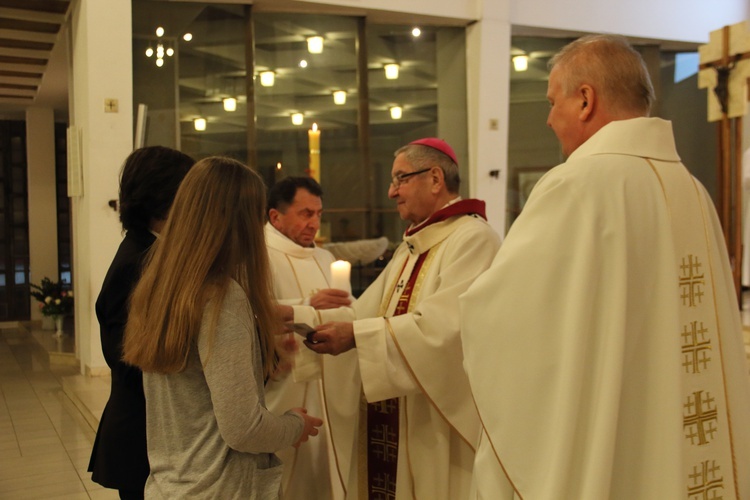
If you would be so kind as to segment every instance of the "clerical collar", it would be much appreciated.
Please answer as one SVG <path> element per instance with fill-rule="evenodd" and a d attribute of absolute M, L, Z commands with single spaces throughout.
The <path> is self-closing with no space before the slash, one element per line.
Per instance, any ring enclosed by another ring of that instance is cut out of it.
<path fill-rule="evenodd" d="M 409 226 L 404 234 L 410 237 L 424 228 L 452 217 L 460 215 L 470 215 L 474 214 L 479 216 L 486 220 L 485 201 L 474 199 L 467 199 L 465 200 L 458 196 L 434 213 L 424 221 L 416 225 Z"/>

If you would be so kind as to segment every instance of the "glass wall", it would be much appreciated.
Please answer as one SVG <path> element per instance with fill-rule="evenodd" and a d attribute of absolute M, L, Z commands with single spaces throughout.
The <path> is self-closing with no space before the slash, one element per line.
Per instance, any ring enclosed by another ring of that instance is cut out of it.
<path fill-rule="evenodd" d="M 421 27 L 418 32 L 413 32 L 414 27 L 401 25 L 368 25 L 367 36 L 368 56 L 369 108 L 373 172 L 373 193 L 376 215 L 374 222 L 378 234 L 388 234 L 393 240 L 402 233 L 406 225 L 397 215 L 388 194 L 394 152 L 401 146 L 419 138 L 436 136 L 438 123 L 436 56 L 436 36 L 438 27 Z"/>
<path fill-rule="evenodd" d="M 133 0 L 133 60 L 135 117 L 140 104 L 145 104 L 147 108 L 143 145 L 162 145 L 179 149 L 197 158 L 218 154 L 228 155 L 245 161 L 247 157 L 247 131 L 245 86 L 245 8 L 241 6 L 207 5 Z M 236 106 L 235 111 L 227 111 L 224 106 L 224 99 L 235 98 Z"/>
<path fill-rule="evenodd" d="M 310 174 L 309 165 L 311 150 L 310 133 L 314 125 L 320 136 L 318 179 L 323 188 L 325 214 L 320 234 L 326 242 L 366 238 L 363 222 L 367 207 L 367 181 L 360 152 L 357 63 L 357 18 L 335 16 L 259 13 L 252 16 L 255 35 L 255 72 L 258 166 L 270 182 L 285 176 Z M 273 82 L 263 82 L 266 72 L 272 72 Z"/>
<path fill-rule="evenodd" d="M 384 236 L 397 243 L 405 227 L 387 194 L 394 151 L 411 140 L 440 133 L 442 120 L 446 127 L 458 124 L 452 133 L 461 138 L 454 146 L 460 158 L 467 158 L 466 133 L 465 71 L 451 71 L 456 67 L 465 67 L 464 28 L 426 26 L 374 24 L 363 17 L 253 11 L 251 6 L 133 0 L 134 106 L 147 105 L 144 145 L 159 144 L 178 148 L 197 158 L 215 154 L 231 155 L 257 168 L 269 185 L 283 176 L 308 174 L 310 157 L 309 132 L 314 124 L 320 132 L 320 164 L 319 179 L 324 190 L 325 212 L 321 234 L 325 241 L 345 241 Z M 441 50 L 441 39 L 459 40 L 445 50 Z M 386 75 L 385 66 L 395 63 L 397 72 Z"/>

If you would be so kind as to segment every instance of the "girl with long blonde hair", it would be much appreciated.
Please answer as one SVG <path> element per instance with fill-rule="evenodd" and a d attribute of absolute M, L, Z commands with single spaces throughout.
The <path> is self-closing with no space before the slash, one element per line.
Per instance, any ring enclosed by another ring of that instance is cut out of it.
<path fill-rule="evenodd" d="M 142 277 L 132 295 L 122 359 L 144 371 L 144 390 L 146 397 L 148 450 L 151 472 L 146 485 L 146 496 L 175 498 L 194 497 L 238 497 L 277 498 L 282 465 L 272 452 L 315 436 L 322 420 L 307 415 L 303 408 L 294 409 L 279 417 L 269 413 L 264 404 L 263 381 L 274 370 L 274 334 L 278 322 L 271 297 L 269 268 L 263 232 L 265 200 L 264 184 L 258 175 L 243 164 L 229 158 L 213 157 L 196 162 L 179 188 L 164 229 L 151 251 Z"/>

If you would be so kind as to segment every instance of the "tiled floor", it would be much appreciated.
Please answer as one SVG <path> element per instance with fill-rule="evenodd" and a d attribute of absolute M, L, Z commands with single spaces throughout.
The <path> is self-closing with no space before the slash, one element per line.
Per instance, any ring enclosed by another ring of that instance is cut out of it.
<path fill-rule="evenodd" d="M 32 499 L 119 499 L 117 491 L 105 489 L 90 480 L 90 473 L 86 472 L 95 432 L 82 413 L 63 392 L 62 377 L 77 377 L 78 367 L 55 364 L 51 366 L 46 356 L 40 354 L 39 348 L 30 332 L 22 328 L 1 328 L 0 333 L 0 496 L 3 500 Z M 103 396 L 106 402 L 108 385 Z"/>
<path fill-rule="evenodd" d="M 0 325 L 0 500 L 30 499 L 119 499 L 116 491 L 103 488 L 90 480 L 90 474 L 86 471 L 98 421 L 109 394 L 109 377 L 86 377 L 79 374 L 78 365 L 72 352 L 74 348 L 71 337 L 55 339 L 51 332 Z M 750 361 L 750 292 L 744 292 L 742 317 L 747 352 Z"/>

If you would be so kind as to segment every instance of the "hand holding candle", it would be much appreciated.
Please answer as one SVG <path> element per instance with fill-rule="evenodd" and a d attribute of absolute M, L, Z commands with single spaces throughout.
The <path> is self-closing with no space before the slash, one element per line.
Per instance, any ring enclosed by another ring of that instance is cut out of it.
<path fill-rule="evenodd" d="M 331 264 L 331 287 L 337 289 L 346 291 L 350 291 L 350 281 L 351 263 L 347 261 L 337 260 Z"/>

